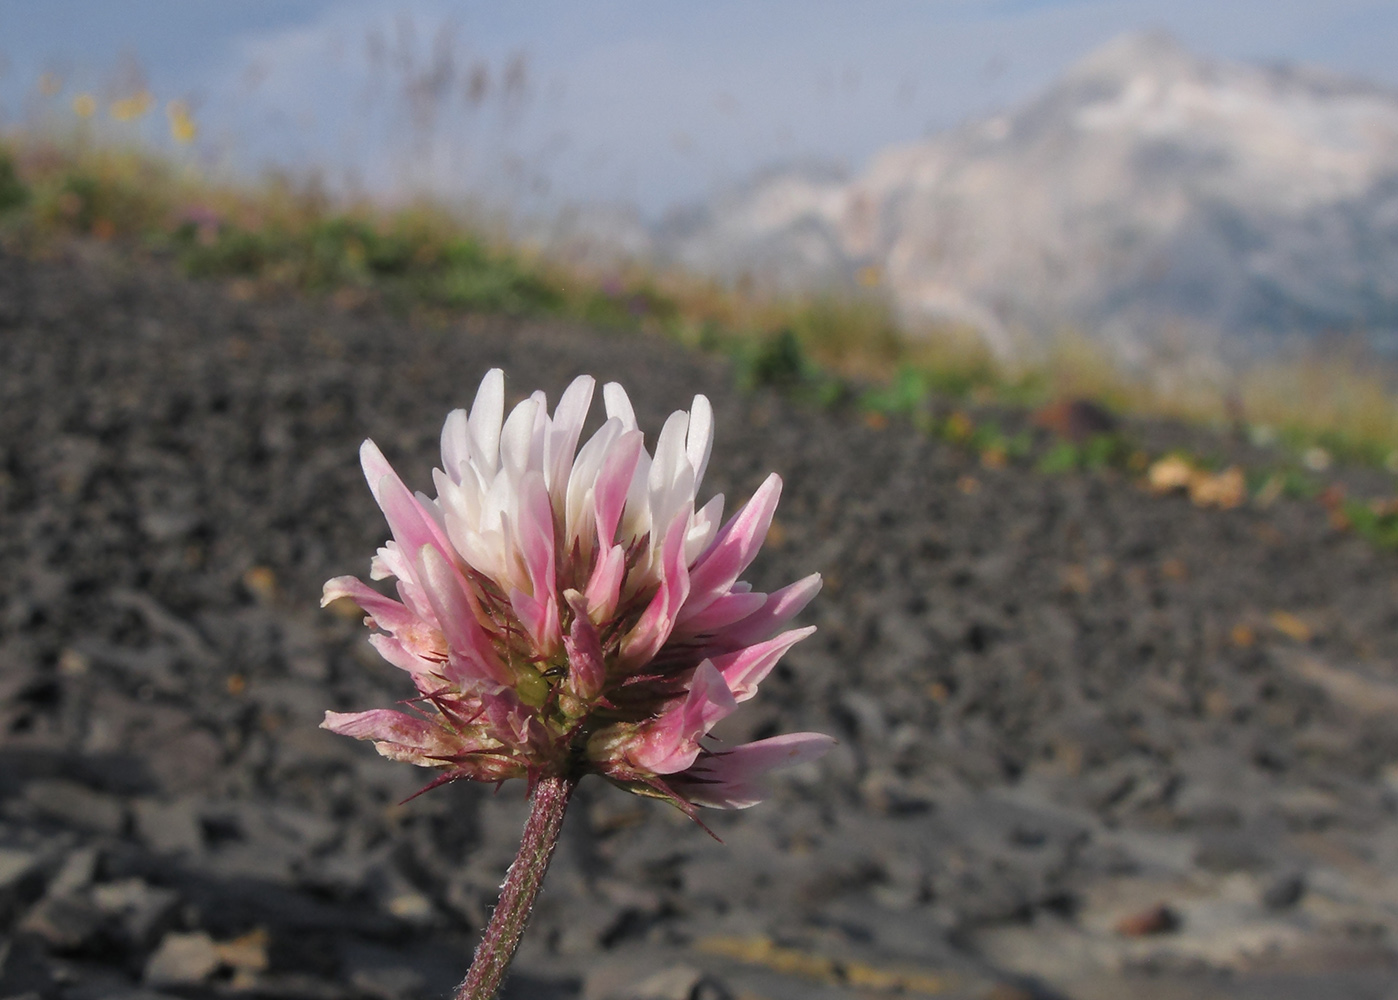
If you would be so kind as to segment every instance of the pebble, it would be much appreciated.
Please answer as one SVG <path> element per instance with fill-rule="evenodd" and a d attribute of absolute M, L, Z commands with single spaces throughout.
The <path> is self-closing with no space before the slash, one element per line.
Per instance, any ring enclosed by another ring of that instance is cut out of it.
<path fill-rule="evenodd" d="M 37 894 L 42 884 L 42 855 L 39 851 L 0 847 L 0 916 L 7 916 Z"/>
<path fill-rule="evenodd" d="M 143 978 L 144 984 L 154 987 L 185 987 L 199 985 L 211 977 L 220 965 L 219 951 L 212 938 L 205 932 L 180 933 L 172 932 L 166 934 L 145 964 Z"/>
<path fill-rule="evenodd" d="M 125 813 L 121 801 L 114 796 L 93 790 L 75 782 L 61 779 L 44 779 L 32 782 L 25 788 L 25 798 L 41 816 L 78 828 L 106 834 L 117 834 L 122 831 L 125 821 Z"/>

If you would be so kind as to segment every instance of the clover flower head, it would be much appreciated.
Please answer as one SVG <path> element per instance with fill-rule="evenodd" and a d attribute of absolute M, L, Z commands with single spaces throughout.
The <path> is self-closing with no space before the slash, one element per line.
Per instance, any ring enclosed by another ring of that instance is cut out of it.
<path fill-rule="evenodd" d="M 487 781 L 596 773 L 633 792 L 668 799 L 692 815 L 695 805 L 741 809 L 763 798 L 762 776 L 771 769 L 817 758 L 834 742 L 822 734 L 796 732 L 727 748 L 708 737 L 713 727 L 753 694 L 784 653 L 814 628 L 783 629 L 820 589 L 818 573 L 767 595 L 740 580 L 765 538 L 782 485 L 774 473 L 726 523 L 721 494 L 699 507 L 696 499 L 713 447 L 713 411 L 704 396 L 669 417 L 649 454 L 626 392 L 615 382 L 603 387 L 606 421 L 578 448 L 596 383 L 587 375 L 573 381 L 550 416 L 542 391 L 505 412 L 504 376 L 498 368 L 485 375 L 470 411 L 452 411 L 442 431 L 442 469 L 434 471 L 436 498 L 410 492 L 370 440 L 361 447 L 362 468 L 393 534 L 371 563 L 371 579 L 396 579 L 397 600 L 350 576 L 327 582 L 322 603 L 348 597 L 366 612 L 372 643 L 385 660 L 409 673 L 418 691 L 412 711 L 327 712 L 324 729 L 372 741 L 384 756 L 442 770 L 437 782 L 464 779 Z"/>

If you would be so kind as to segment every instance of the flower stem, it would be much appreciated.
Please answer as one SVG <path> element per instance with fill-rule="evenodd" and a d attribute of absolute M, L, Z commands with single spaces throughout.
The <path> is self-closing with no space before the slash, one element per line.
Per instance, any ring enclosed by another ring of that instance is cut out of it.
<path fill-rule="evenodd" d="M 567 806 L 577 782 L 577 777 L 552 776 L 540 779 L 534 787 L 531 808 L 517 856 L 509 870 L 496 907 L 476 951 L 469 972 L 454 994 L 454 1000 L 493 1000 L 520 941 L 558 840 Z"/>

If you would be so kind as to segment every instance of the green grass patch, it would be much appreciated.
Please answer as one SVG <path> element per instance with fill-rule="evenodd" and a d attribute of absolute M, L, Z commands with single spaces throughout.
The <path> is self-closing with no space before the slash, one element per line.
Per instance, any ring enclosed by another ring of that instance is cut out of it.
<path fill-rule="evenodd" d="M 1338 356 L 1322 364 L 1262 364 L 1240 374 L 1225 399 L 1222 390 L 1189 385 L 1170 396 L 1116 369 L 1092 339 L 1064 332 L 1042 362 L 1012 370 L 995 358 L 973 329 L 944 324 L 910 328 L 875 286 L 852 295 L 773 299 L 745 294 L 705 279 L 632 267 L 600 271 L 549 259 L 488 235 L 489 228 L 434 203 L 395 208 L 335 202 L 314 184 L 273 177 L 259 184 L 224 184 L 186 166 L 134 149 L 93 148 L 76 137 L 64 142 L 19 133 L 0 143 L 0 233 L 36 244 L 73 234 L 120 240 L 171 256 L 192 276 L 245 279 L 256 288 L 285 288 L 326 296 L 349 288 L 395 308 L 556 316 L 600 326 L 663 332 L 688 345 L 731 354 L 739 380 L 747 387 L 769 386 L 820 405 L 853 403 L 862 412 L 906 419 L 924 431 L 973 448 L 994 460 L 1031 457 L 1032 445 L 988 427 L 967 429 L 937 411 L 951 404 L 1030 407 L 1065 397 L 1091 400 L 1119 413 L 1270 427 L 1270 436 L 1317 472 L 1324 461 L 1361 462 L 1398 473 L 1398 404 L 1387 374 L 1358 356 Z M 1052 443 L 1036 463 L 1047 472 L 1116 467 L 1128 461 L 1125 444 L 1111 439 Z"/>
<path fill-rule="evenodd" d="M 1379 548 L 1387 550 L 1398 549 L 1398 505 L 1391 501 L 1379 502 L 1363 502 L 1351 500 L 1344 502 L 1341 508 L 1345 517 L 1355 532 Z"/>
<path fill-rule="evenodd" d="M 1100 471 L 1111 468 L 1129 468 L 1137 451 L 1123 434 L 1116 433 L 1095 434 L 1080 443 L 1062 439 L 1058 440 L 1043 453 L 1036 464 L 1038 470 L 1047 474 L 1063 474 L 1081 471 Z"/>

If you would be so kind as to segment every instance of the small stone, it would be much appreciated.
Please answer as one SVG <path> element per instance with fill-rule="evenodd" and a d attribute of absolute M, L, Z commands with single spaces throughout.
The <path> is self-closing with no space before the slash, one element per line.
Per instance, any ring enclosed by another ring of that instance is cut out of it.
<path fill-rule="evenodd" d="M 104 915 L 91 900 L 81 896 L 55 896 L 49 895 L 35 905 L 19 924 L 19 931 L 41 938 L 55 951 L 68 952 L 81 950 L 93 941 L 103 926 Z"/>
<path fill-rule="evenodd" d="M 115 835 L 120 833 L 125 823 L 125 812 L 119 799 L 109 794 L 98 792 L 78 783 L 59 779 L 48 779 L 31 782 L 25 790 L 25 797 L 41 815 L 82 829 Z"/>
<path fill-rule="evenodd" d="M 401 965 L 386 965 L 354 970 L 350 978 L 353 985 L 365 994 L 378 1000 L 400 1000 L 419 995 L 426 982 L 420 973 L 410 967 Z"/>
<path fill-rule="evenodd" d="M 269 966 L 268 948 L 269 936 L 265 929 L 259 928 L 232 940 L 214 945 L 221 964 L 241 972 L 264 972 Z"/>
<path fill-rule="evenodd" d="M 1335 796 L 1322 790 L 1311 788 L 1294 788 L 1279 794 L 1275 800 L 1277 808 L 1293 828 L 1306 829 L 1321 828 L 1334 822 L 1342 806 Z"/>
<path fill-rule="evenodd" d="M 14 848 L 0 848 L 0 892 L 3 892 L 31 877 L 40 867 L 41 857 L 37 852 Z"/>
<path fill-rule="evenodd" d="M 123 935 L 128 942 L 144 947 L 151 941 L 173 914 L 179 903 L 179 894 L 173 890 L 151 886 L 142 879 L 132 878 L 93 887 L 91 895 L 97 907 L 115 918 L 119 922 Z"/>
<path fill-rule="evenodd" d="M 85 847 L 73 851 L 67 856 L 58 872 L 48 886 L 47 893 L 51 896 L 65 896 L 75 893 L 91 884 L 95 875 L 100 854 L 95 848 Z"/>
<path fill-rule="evenodd" d="M 168 803 L 153 799 L 137 799 L 134 804 L 134 811 L 136 831 L 149 848 L 157 854 L 197 853 L 204 847 L 203 834 L 196 801 L 189 799 L 181 799 Z"/>
<path fill-rule="evenodd" d="M 687 965 L 675 965 L 660 971 L 631 986 L 622 994 L 626 1000 L 729 1000 L 731 994 L 721 983 L 699 970 Z"/>
<path fill-rule="evenodd" d="M 178 732 L 168 734 L 162 738 L 160 752 L 150 754 L 145 758 L 151 774 L 163 789 L 170 792 L 199 792 L 206 786 L 210 775 L 216 771 L 223 762 L 224 748 L 220 740 L 205 728 L 198 726 L 190 726 Z"/>
<path fill-rule="evenodd" d="M 1139 937 L 1163 934 L 1178 930 L 1181 922 L 1174 910 L 1163 902 L 1147 909 L 1122 917 L 1115 926 L 1116 934 L 1128 937 Z"/>
<path fill-rule="evenodd" d="M 387 909 L 397 918 L 416 924 L 432 923 L 435 915 L 435 909 L 430 899 L 417 891 L 404 891 L 391 896 L 386 903 Z"/>
<path fill-rule="evenodd" d="M 37 942 L 21 940 L 0 941 L 0 997 L 46 997 L 51 995 L 54 985 L 52 972 Z"/>
<path fill-rule="evenodd" d="M 220 959 L 218 948 L 209 935 L 203 932 L 188 933 L 168 933 L 146 963 L 143 979 L 146 984 L 153 987 L 198 985 L 209 978 L 219 967 Z"/>
<path fill-rule="evenodd" d="M 1039 994 L 1024 987 L 1008 983 L 998 983 L 993 986 L 982 996 L 982 1000 L 1033 1000 Z"/>
<path fill-rule="evenodd" d="M 39 895 L 43 883 L 42 858 L 39 853 L 15 848 L 0 848 L 0 920 L 5 920 L 18 909 Z"/>
<path fill-rule="evenodd" d="M 1288 909 L 1298 903 L 1307 890 L 1304 876 L 1300 873 L 1290 873 L 1275 880 L 1264 889 L 1261 898 L 1262 903 L 1267 909 L 1275 911 Z"/>

